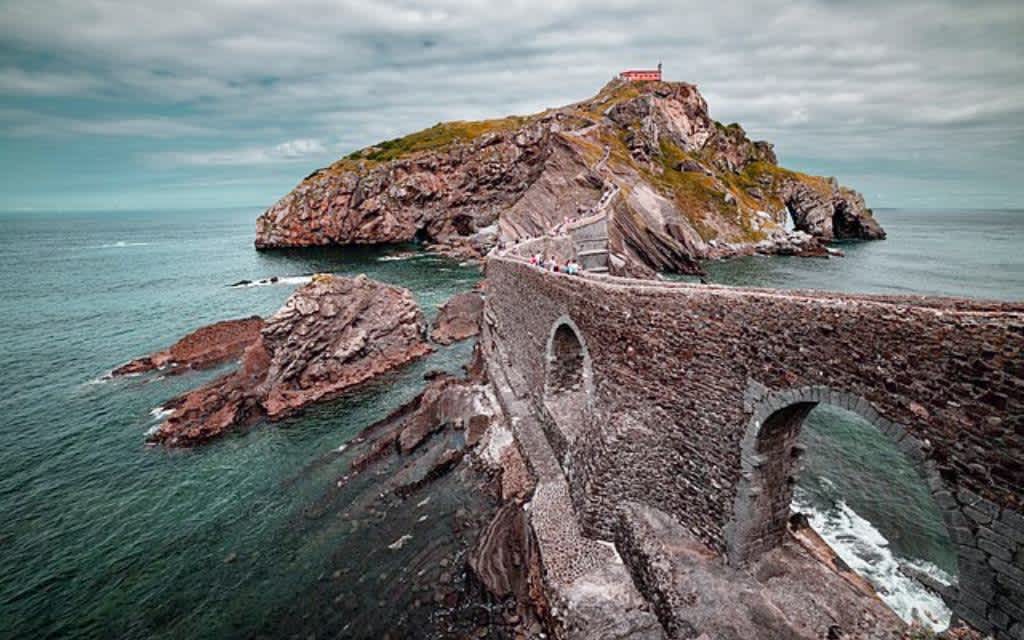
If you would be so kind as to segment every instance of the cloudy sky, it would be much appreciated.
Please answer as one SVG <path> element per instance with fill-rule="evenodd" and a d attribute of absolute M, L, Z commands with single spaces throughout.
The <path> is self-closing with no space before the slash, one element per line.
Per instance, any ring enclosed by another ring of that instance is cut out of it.
<path fill-rule="evenodd" d="M 0 0 L 0 209 L 108 209 L 267 206 L 309 172 L 354 149 L 443 121 L 527 113 L 588 97 L 620 69 L 665 63 L 666 78 L 697 83 L 718 120 L 741 123 L 752 137 L 773 141 L 783 165 L 836 177 L 864 192 L 873 207 L 1024 207 L 1024 2 L 777 0 L 695 2 L 655 0 L 566 1 L 256 0 Z"/>

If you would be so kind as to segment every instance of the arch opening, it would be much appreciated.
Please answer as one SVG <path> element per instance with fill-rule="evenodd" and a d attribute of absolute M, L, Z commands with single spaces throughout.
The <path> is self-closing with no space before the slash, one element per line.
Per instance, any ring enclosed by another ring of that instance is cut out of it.
<path fill-rule="evenodd" d="M 569 319 L 563 319 L 557 322 L 548 342 L 545 381 L 544 404 L 563 438 L 568 442 L 572 442 L 583 427 L 585 416 L 589 406 L 591 381 L 590 357 L 585 344 L 582 340 L 578 331 Z"/>
<path fill-rule="evenodd" d="M 760 421 L 756 412 L 743 446 L 743 478 L 739 488 L 729 550 L 731 562 L 749 564 L 792 538 L 808 549 L 822 549 L 838 558 L 837 566 L 866 580 L 888 606 L 907 622 L 914 621 L 940 631 L 948 626 L 951 614 L 948 603 L 937 593 L 956 583 L 957 569 L 956 548 L 949 538 L 949 514 L 936 504 L 926 483 L 930 470 L 907 455 L 865 415 L 793 392 L 789 404 L 776 408 Z"/>

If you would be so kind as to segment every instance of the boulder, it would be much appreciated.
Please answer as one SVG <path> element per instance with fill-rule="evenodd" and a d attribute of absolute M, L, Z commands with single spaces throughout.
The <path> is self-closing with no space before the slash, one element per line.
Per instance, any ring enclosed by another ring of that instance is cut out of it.
<path fill-rule="evenodd" d="M 689 159 L 685 159 L 677 165 L 677 170 L 681 172 L 705 173 L 705 168 L 696 161 Z"/>
<path fill-rule="evenodd" d="M 430 338 L 436 343 L 446 345 L 475 336 L 479 334 L 483 308 L 483 299 L 479 291 L 472 291 L 454 295 L 443 305 L 433 323 Z"/>

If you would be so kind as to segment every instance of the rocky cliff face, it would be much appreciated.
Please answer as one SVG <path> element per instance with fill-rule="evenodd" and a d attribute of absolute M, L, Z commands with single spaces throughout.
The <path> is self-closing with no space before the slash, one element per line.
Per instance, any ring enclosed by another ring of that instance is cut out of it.
<path fill-rule="evenodd" d="M 262 418 L 281 419 L 314 402 L 332 397 L 373 377 L 429 353 L 424 316 L 408 290 L 376 282 L 364 276 L 349 278 L 319 275 L 311 283 L 297 290 L 279 311 L 267 320 L 258 338 L 246 349 L 239 369 L 178 398 L 167 406 L 173 413 L 149 436 L 152 441 L 175 445 L 192 445 L 213 438 L 236 426 L 245 426 Z"/>
<path fill-rule="evenodd" d="M 256 245 L 260 248 L 422 240 L 448 251 L 480 256 L 496 243 L 545 234 L 568 218 L 602 212 L 608 214 L 611 251 L 659 270 L 691 272 L 700 259 L 749 253 L 787 235 L 787 223 L 819 240 L 884 238 L 884 233 L 859 194 L 835 182 L 778 167 L 771 144 L 750 140 L 739 125 L 723 125 L 710 117 L 706 102 L 693 84 L 660 82 L 630 83 L 614 80 L 589 100 L 531 116 L 489 121 L 448 123 L 356 152 L 328 167 L 314 172 L 258 219 Z"/>

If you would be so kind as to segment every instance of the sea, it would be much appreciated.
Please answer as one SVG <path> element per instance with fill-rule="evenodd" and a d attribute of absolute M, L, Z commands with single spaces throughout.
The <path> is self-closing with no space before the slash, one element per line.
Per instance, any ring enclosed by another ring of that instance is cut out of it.
<path fill-rule="evenodd" d="M 225 370 L 178 376 L 108 377 L 111 368 L 166 346 L 193 329 L 216 320 L 271 313 L 312 273 L 364 274 L 412 289 L 429 318 L 451 294 L 470 289 L 483 277 L 478 267 L 427 253 L 417 246 L 254 251 L 255 208 L 185 211 L 0 212 L 0 630 L 0 638 L 143 638 L 382 637 L 381 628 L 394 628 L 396 637 L 416 637 L 402 585 L 413 573 L 430 577 L 452 526 L 446 516 L 474 505 L 455 480 L 438 483 L 419 516 L 392 523 L 382 514 L 356 514 L 335 483 L 348 467 L 344 448 L 360 431 L 418 393 L 428 370 L 458 371 L 470 356 L 472 342 L 453 345 L 357 391 L 282 422 L 257 426 L 189 451 L 144 446 L 167 400 Z M 859 418 L 836 408 L 819 407 L 809 416 L 802 434 L 809 451 L 794 503 L 848 563 L 874 583 L 899 615 L 941 628 L 950 616 L 939 600 L 902 572 L 908 566 L 952 582 L 957 572 L 951 546 L 925 487 L 893 448 Z M 717 283 L 857 292 L 938 294 L 1009 300 L 1024 300 L 1024 211 L 948 211 L 878 210 L 876 214 L 890 236 L 883 242 L 839 244 L 846 257 L 827 259 L 753 257 L 708 264 L 709 278 Z"/>

